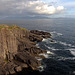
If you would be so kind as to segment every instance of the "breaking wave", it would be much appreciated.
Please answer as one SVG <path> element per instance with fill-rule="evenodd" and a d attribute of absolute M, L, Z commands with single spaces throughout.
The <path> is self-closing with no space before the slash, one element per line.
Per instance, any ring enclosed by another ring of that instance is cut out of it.
<path fill-rule="evenodd" d="M 66 49 L 70 51 L 73 56 L 75 56 L 75 49 L 73 48 L 69 48 L 71 49 Z"/>
<path fill-rule="evenodd" d="M 51 36 L 57 35 L 58 36 L 62 36 L 64 34 L 60 33 L 59 33 L 55 31 L 51 32 L 49 32 L 53 35 Z"/>
<path fill-rule="evenodd" d="M 36 45 L 37 48 L 40 48 L 38 42 Z"/>
<path fill-rule="evenodd" d="M 75 47 L 74 45 L 66 43 L 67 42 L 58 41 L 58 43 L 62 44 L 62 45 L 71 47 Z"/>

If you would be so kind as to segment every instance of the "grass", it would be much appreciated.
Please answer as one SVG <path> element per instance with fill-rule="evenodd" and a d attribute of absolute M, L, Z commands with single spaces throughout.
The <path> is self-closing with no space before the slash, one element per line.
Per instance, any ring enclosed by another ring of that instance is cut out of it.
<path fill-rule="evenodd" d="M 19 26 L 16 25 L 7 25 L 9 26 L 8 29 L 12 30 L 14 28 L 19 29 L 17 27 Z"/>
<path fill-rule="evenodd" d="M 0 29 L 5 28 L 7 26 L 3 25 L 0 25 Z"/>
<path fill-rule="evenodd" d="M 7 28 L 11 30 L 14 29 L 20 29 L 27 30 L 27 29 L 19 27 L 20 26 L 14 25 L 0 25 L 0 29 L 5 28 Z"/>
<path fill-rule="evenodd" d="M 27 30 L 26 28 L 22 28 L 20 29 Z"/>

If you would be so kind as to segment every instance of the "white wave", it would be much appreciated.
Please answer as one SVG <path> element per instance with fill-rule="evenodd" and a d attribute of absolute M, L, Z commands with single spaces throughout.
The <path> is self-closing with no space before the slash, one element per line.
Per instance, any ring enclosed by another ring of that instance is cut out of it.
<path fill-rule="evenodd" d="M 57 33 L 58 36 L 62 36 L 64 34 L 60 33 Z"/>
<path fill-rule="evenodd" d="M 68 49 L 71 53 L 71 54 L 75 56 L 75 49 L 71 48 L 72 49 Z"/>
<path fill-rule="evenodd" d="M 68 58 L 64 57 L 59 57 L 58 61 L 59 60 L 75 60 L 75 57 L 66 57 Z"/>
<path fill-rule="evenodd" d="M 53 35 L 56 34 L 56 35 L 60 36 L 64 35 L 61 33 L 59 33 L 55 31 L 51 32 L 49 32 Z"/>
<path fill-rule="evenodd" d="M 48 48 L 49 49 L 54 50 L 58 50 L 60 49 L 56 49 L 52 47 L 50 47 L 46 45 L 44 46 Z M 51 54 L 53 54 L 52 52 Z"/>
<path fill-rule="evenodd" d="M 47 53 L 42 53 L 38 55 L 43 56 L 46 58 L 49 58 L 49 55 L 54 53 L 51 53 L 53 52 L 47 51 Z"/>
<path fill-rule="evenodd" d="M 38 57 L 34 57 L 39 61 L 43 60 L 41 59 L 43 58 Z"/>
<path fill-rule="evenodd" d="M 71 47 L 75 47 L 74 45 L 70 44 L 68 44 L 65 42 L 58 41 L 58 43 L 62 44 L 62 45 Z"/>
<path fill-rule="evenodd" d="M 55 51 L 58 50 L 60 49 L 56 49 L 52 47 L 51 46 L 51 50 Z"/>
<path fill-rule="evenodd" d="M 44 68 L 46 68 L 46 65 L 45 64 L 37 67 L 38 68 L 40 72 L 44 71 Z"/>
<path fill-rule="evenodd" d="M 47 51 L 47 54 L 51 54 L 51 52 L 49 51 Z"/>
<path fill-rule="evenodd" d="M 44 30 L 40 30 L 39 28 L 39 31 L 47 32 L 49 31 Z"/>
<path fill-rule="evenodd" d="M 75 71 L 73 71 L 73 74 L 75 74 Z"/>
<path fill-rule="evenodd" d="M 50 32 L 51 34 L 58 33 L 56 31 L 52 31 L 54 32 Z"/>
<path fill-rule="evenodd" d="M 44 43 L 48 44 L 50 43 L 50 38 L 46 39 L 43 39 L 42 42 L 46 42 Z"/>
<path fill-rule="evenodd" d="M 40 72 L 44 71 L 44 67 L 42 66 L 38 66 L 40 67 L 36 67 L 38 68 Z"/>
<path fill-rule="evenodd" d="M 51 49 L 51 47 L 46 47 L 49 49 Z"/>
<path fill-rule="evenodd" d="M 42 53 L 38 55 L 43 56 L 46 58 L 50 57 L 49 56 L 49 55 L 45 53 Z"/>
<path fill-rule="evenodd" d="M 39 48 L 39 44 L 35 44 L 37 45 L 35 46 Z"/>
<path fill-rule="evenodd" d="M 71 54 L 75 56 L 75 50 L 74 52 L 72 49 Z"/>
<path fill-rule="evenodd" d="M 55 31 L 51 32 L 50 32 L 53 38 L 55 36 L 53 35 L 57 32 Z"/>
<path fill-rule="evenodd" d="M 47 50 L 47 54 L 54 54 L 52 52 L 48 51 Z"/>
<path fill-rule="evenodd" d="M 46 41 L 48 39 L 44 39 L 44 37 L 42 41 Z"/>

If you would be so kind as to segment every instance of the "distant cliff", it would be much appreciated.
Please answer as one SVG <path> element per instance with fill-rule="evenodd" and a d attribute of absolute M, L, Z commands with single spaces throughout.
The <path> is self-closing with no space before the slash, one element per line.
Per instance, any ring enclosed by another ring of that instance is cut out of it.
<path fill-rule="evenodd" d="M 34 42 L 37 42 L 42 41 L 43 37 L 45 38 L 46 36 L 46 38 L 50 36 L 47 36 L 51 34 L 50 33 L 38 31 L 34 30 L 35 31 L 30 31 L 24 28 L 19 27 L 15 25 L 0 25 L 0 75 L 3 74 L 14 74 L 14 73 L 22 71 L 22 69 L 30 67 L 34 70 L 36 70 L 39 65 L 40 67 L 41 63 L 41 62 L 35 59 L 37 58 L 34 57 L 38 56 L 36 57 L 40 57 L 39 54 L 42 53 L 46 53 L 46 50 L 42 50 L 42 49 L 36 47 L 35 45 L 36 43 Z M 44 57 L 42 56 L 41 56 L 42 58 Z"/>

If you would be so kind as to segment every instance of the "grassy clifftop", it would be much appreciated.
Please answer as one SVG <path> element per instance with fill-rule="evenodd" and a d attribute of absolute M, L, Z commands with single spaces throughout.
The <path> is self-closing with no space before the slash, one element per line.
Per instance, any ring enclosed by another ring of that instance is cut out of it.
<path fill-rule="evenodd" d="M 27 29 L 19 27 L 20 26 L 14 25 L 0 25 L 0 30 L 2 29 L 6 29 L 5 28 L 12 30 L 10 29 L 22 29 L 27 30 Z"/>

